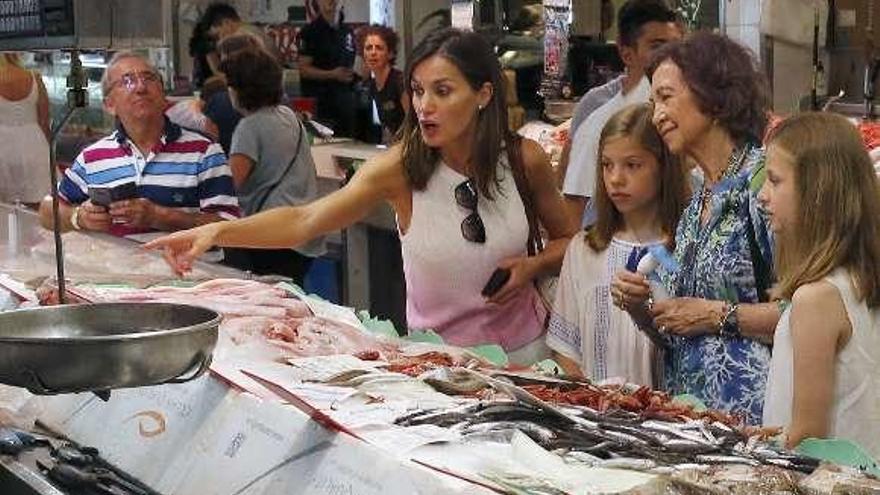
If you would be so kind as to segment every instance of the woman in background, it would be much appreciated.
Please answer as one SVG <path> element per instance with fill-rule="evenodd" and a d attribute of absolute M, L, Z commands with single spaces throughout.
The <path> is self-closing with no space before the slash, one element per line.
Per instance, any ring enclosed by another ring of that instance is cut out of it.
<path fill-rule="evenodd" d="M 229 162 L 243 215 L 248 216 L 277 207 L 298 205 L 314 201 L 317 197 L 317 175 L 305 129 L 291 109 L 281 104 L 282 94 L 282 68 L 273 56 L 261 49 L 238 50 L 222 60 L 219 68 L 226 76 L 232 106 L 243 116 L 233 133 L 229 154 Z M 276 274 L 291 277 L 300 287 L 313 258 L 325 252 L 324 239 L 320 237 L 293 249 L 258 250 L 227 248 L 226 261 L 238 268 L 260 274 Z"/>
<path fill-rule="evenodd" d="M 666 355 L 666 388 L 673 394 L 690 393 L 710 407 L 741 415 L 749 424 L 760 424 L 773 333 L 781 310 L 766 294 L 773 278 L 770 236 L 764 213 L 758 206 L 757 195 L 764 178 L 764 152 L 760 145 L 767 122 L 769 100 L 766 86 L 753 58 L 747 50 L 727 37 L 710 33 L 697 33 L 684 41 L 667 44 L 657 50 L 647 72 L 651 76 L 654 123 L 670 151 L 696 163 L 694 192 L 680 219 L 676 232 L 674 257 L 680 269 L 662 277 L 671 298 L 650 298 L 650 286 L 642 275 L 621 271 L 611 291 L 618 306 L 629 311 L 640 325 L 652 325 L 660 332 L 669 334 L 670 348 Z"/>
<path fill-rule="evenodd" d="M 231 153 L 230 147 L 233 133 L 242 116 L 233 106 L 228 91 L 216 91 L 209 97 L 204 97 L 203 113 L 217 128 L 218 141 L 227 155 Z M 260 39 L 248 33 L 238 33 L 227 37 L 217 43 L 216 50 L 220 62 L 240 50 L 263 50 L 264 46 Z M 216 74 L 225 81 L 225 76 L 218 65 Z"/>
<path fill-rule="evenodd" d="M 369 88 L 371 97 L 376 108 L 382 129 L 382 143 L 390 143 L 402 124 L 405 116 L 410 107 L 409 99 L 406 93 L 402 72 L 394 67 L 398 42 L 398 36 L 393 30 L 385 26 L 377 25 L 371 25 L 362 29 L 360 33 L 360 44 L 363 58 L 366 66 L 370 71 Z"/>
<path fill-rule="evenodd" d="M 11 203 L 18 202 L 30 205 L 37 205 L 50 188 L 49 153 L 49 103 L 47 93 L 39 74 L 24 68 L 18 53 L 1 53 L 0 58 L 0 201 Z"/>

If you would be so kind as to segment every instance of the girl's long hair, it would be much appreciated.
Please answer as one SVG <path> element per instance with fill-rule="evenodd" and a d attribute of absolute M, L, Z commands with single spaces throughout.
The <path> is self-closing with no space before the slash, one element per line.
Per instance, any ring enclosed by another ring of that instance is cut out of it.
<path fill-rule="evenodd" d="M 490 101 L 477 115 L 476 132 L 460 144 L 472 149 L 472 159 L 476 166 L 472 173 L 475 184 L 481 195 L 489 199 L 493 197 L 492 190 L 497 187 L 497 163 L 505 142 L 512 146 L 512 134 L 508 129 L 508 117 L 504 94 L 503 77 L 499 63 L 489 43 L 478 33 L 449 28 L 437 30 L 427 35 L 414 49 L 405 73 L 405 84 L 411 84 L 414 68 L 432 56 L 441 56 L 456 66 L 462 73 L 473 90 L 477 91 L 486 83 L 490 83 L 493 89 Z M 412 108 L 406 115 L 398 137 L 402 143 L 403 166 L 410 186 L 417 190 L 424 190 L 439 163 L 440 155 L 439 150 L 428 146 L 423 140 L 416 112 Z"/>
<path fill-rule="evenodd" d="M 838 267 L 846 267 L 852 276 L 858 296 L 871 308 L 880 306 L 880 185 L 859 133 L 844 117 L 828 113 L 806 113 L 789 118 L 777 127 L 771 136 L 768 146 L 781 148 L 793 158 L 794 177 L 799 213 L 794 224 L 776 237 L 776 268 L 779 279 L 774 291 L 776 297 L 790 300 L 797 287 L 821 280 Z"/>
<path fill-rule="evenodd" d="M 9 66 L 19 68 L 24 68 L 21 58 L 20 54 L 16 52 L 7 52 L 3 53 L 0 53 L 0 69 L 4 69 Z"/>
<path fill-rule="evenodd" d="M 597 213 L 597 222 L 587 231 L 586 242 L 596 253 L 606 249 L 615 233 L 624 228 L 622 215 L 613 204 L 606 189 L 602 165 L 602 154 L 604 147 L 612 138 L 629 137 L 656 158 L 660 169 L 660 180 L 657 205 L 662 231 L 669 240 L 668 244 L 671 249 L 679 219 L 689 195 L 689 189 L 686 177 L 686 171 L 679 159 L 670 153 L 663 142 L 652 121 L 652 106 L 646 103 L 629 106 L 619 111 L 610 118 L 601 132 L 598 149 L 596 181 L 593 200 Z"/>

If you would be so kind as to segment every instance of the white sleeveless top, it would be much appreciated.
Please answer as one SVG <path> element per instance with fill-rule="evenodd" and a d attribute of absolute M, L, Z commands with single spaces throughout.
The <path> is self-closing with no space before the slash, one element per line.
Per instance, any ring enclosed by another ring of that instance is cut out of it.
<path fill-rule="evenodd" d="M 39 202 L 50 189 L 49 154 L 49 144 L 39 125 L 37 114 L 37 107 L 39 92 L 37 79 L 38 75 L 34 72 L 30 93 L 23 99 L 11 102 L 0 96 L 0 158 L 0 201 L 11 203 L 17 201 L 32 203 Z"/>
<path fill-rule="evenodd" d="M 409 230 L 401 236 L 401 246 L 407 290 L 407 318 L 409 327 L 416 329 L 434 329 L 450 344 L 464 346 L 492 343 L 501 345 L 505 350 L 519 349 L 542 335 L 546 311 L 534 287 L 530 284 L 508 303 L 501 305 L 488 305 L 480 293 L 500 261 L 508 257 L 525 256 L 528 236 L 528 225 L 523 204 L 504 154 L 499 164 L 500 189 L 494 192 L 492 201 L 479 195 L 477 210 L 485 226 L 486 242 L 482 244 L 466 241 L 461 234 L 461 222 L 471 212 L 455 203 L 454 189 L 468 179 L 441 162 L 424 190 L 412 192 L 412 215 Z"/>
<path fill-rule="evenodd" d="M 875 458 L 880 459 L 880 310 L 868 308 L 864 301 L 858 301 L 847 269 L 837 268 L 831 275 L 823 279 L 834 285 L 839 292 L 852 328 L 852 335 L 846 346 L 838 353 L 835 363 L 835 386 L 831 417 L 830 437 L 853 441 L 863 447 Z M 764 426 L 789 426 L 791 421 L 793 398 L 793 348 L 788 309 L 782 316 L 777 326 L 764 407 Z"/>

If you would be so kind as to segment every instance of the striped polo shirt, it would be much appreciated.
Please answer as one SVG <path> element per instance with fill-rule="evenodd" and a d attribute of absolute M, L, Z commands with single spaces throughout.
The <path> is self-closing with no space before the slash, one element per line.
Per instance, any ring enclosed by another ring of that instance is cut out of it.
<path fill-rule="evenodd" d="M 226 219 L 237 218 L 240 214 L 230 169 L 220 145 L 200 134 L 182 128 L 166 119 L 164 134 L 158 143 L 145 157 L 129 138 L 121 125 L 110 135 L 85 148 L 66 171 L 58 186 L 61 197 L 71 204 L 80 204 L 88 199 L 88 185 L 114 186 L 128 182 L 136 183 L 140 196 L 162 206 L 175 208 L 190 213 L 215 213 Z"/>

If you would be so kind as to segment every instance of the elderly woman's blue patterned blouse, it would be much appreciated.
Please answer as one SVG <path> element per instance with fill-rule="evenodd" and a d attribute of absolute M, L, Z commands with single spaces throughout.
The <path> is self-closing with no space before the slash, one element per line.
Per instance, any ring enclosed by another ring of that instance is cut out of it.
<path fill-rule="evenodd" d="M 700 222 L 700 213 L 703 196 L 702 176 L 695 177 L 694 193 L 680 220 L 677 230 L 674 257 L 679 265 L 678 272 L 662 276 L 671 296 L 701 298 L 746 303 L 759 302 L 754 266 L 772 267 L 771 238 L 764 213 L 759 210 L 757 196 L 765 177 L 763 148 L 748 146 L 734 151 L 734 161 L 707 199 L 710 205 L 710 218 L 704 227 Z M 739 414 L 750 424 L 760 424 L 771 350 L 769 346 L 755 340 L 741 337 L 733 338 L 713 334 L 694 337 L 671 337 L 671 350 L 666 354 L 665 381 L 668 390 L 674 394 L 690 393 L 700 399 L 709 407 Z M 757 247 L 754 254 L 749 245 Z"/>

